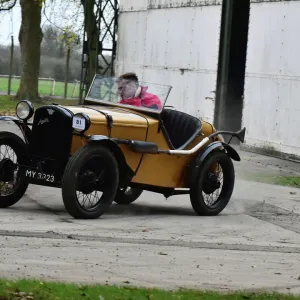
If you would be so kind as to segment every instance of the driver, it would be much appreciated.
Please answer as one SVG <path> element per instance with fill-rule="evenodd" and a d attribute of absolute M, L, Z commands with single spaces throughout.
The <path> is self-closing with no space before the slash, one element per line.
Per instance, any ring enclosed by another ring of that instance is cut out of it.
<path fill-rule="evenodd" d="M 146 107 L 148 108 L 160 110 L 162 106 L 160 99 L 155 95 L 148 92 L 147 93 L 148 87 L 139 86 L 137 74 L 133 73 L 127 73 L 120 76 L 117 81 L 118 85 L 118 92 L 122 99 L 119 103 L 129 105 Z"/>

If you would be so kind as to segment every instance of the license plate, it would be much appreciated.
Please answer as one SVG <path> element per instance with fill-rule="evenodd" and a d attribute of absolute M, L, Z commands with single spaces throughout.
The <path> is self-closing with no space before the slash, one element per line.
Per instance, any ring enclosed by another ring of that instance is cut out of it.
<path fill-rule="evenodd" d="M 48 174 L 35 171 L 30 170 L 26 170 L 25 175 L 27 177 L 32 178 L 30 179 L 40 180 L 53 183 L 55 182 L 55 178 L 52 174 Z"/>

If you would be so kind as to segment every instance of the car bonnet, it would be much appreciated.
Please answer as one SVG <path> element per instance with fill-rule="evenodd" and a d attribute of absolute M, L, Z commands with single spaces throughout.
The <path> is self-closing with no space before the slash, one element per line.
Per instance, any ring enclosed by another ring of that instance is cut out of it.
<path fill-rule="evenodd" d="M 79 113 L 83 113 L 89 116 L 91 123 L 98 124 L 102 124 L 107 123 L 109 117 L 112 121 L 114 126 L 122 126 L 143 127 L 147 127 L 148 122 L 147 117 L 139 113 L 137 113 L 128 109 L 113 108 L 109 107 L 89 106 L 64 106 L 75 114 Z"/>

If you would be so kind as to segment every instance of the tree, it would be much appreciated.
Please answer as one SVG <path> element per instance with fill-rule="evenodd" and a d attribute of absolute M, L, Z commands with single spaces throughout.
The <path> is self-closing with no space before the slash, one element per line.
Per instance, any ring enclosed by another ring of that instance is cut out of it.
<path fill-rule="evenodd" d="M 58 42 L 60 49 L 73 49 L 71 50 L 76 51 L 79 49 L 80 45 L 80 38 L 78 34 L 71 30 L 71 26 L 67 26 L 63 28 L 60 34 L 58 36 Z"/>
<path fill-rule="evenodd" d="M 41 45 L 41 53 L 50 57 L 54 57 L 56 58 L 64 56 L 60 54 L 58 50 L 59 47 L 58 42 L 59 33 L 59 29 L 50 25 L 46 25 L 43 29 L 43 39 Z"/>
<path fill-rule="evenodd" d="M 87 39 L 89 44 L 89 70 L 88 79 L 89 85 L 91 84 L 95 73 L 97 73 L 95 62 L 97 55 L 97 47 L 98 39 L 100 32 L 100 30 L 96 24 L 97 24 L 96 16 L 94 10 L 94 1 L 96 0 L 81 0 L 81 3 L 84 9 L 85 20 L 86 24 L 86 29 Z"/>
<path fill-rule="evenodd" d="M 20 0 L 21 12 L 22 19 L 19 34 L 19 40 L 21 52 L 21 76 L 20 85 L 16 97 L 20 99 L 36 100 L 40 98 L 38 92 L 38 83 L 40 64 L 40 49 L 43 36 L 40 24 L 41 24 L 41 13 L 43 2 L 43 0 Z"/>
<path fill-rule="evenodd" d="M 77 53 L 80 49 L 81 51 L 80 36 L 76 32 L 71 31 L 71 26 L 67 26 L 62 28 L 55 27 L 51 25 L 48 25 L 43 28 L 43 40 L 41 44 L 41 53 L 50 57 L 60 58 L 64 58 L 66 54 L 66 49 L 70 48 L 72 53 Z"/>
<path fill-rule="evenodd" d="M 79 14 L 84 17 L 86 23 L 81 30 L 85 27 L 87 40 L 88 41 L 89 63 L 88 69 L 89 69 L 87 80 L 90 84 L 92 82 L 94 75 L 98 71 L 97 67 L 95 63 L 98 56 L 97 52 L 98 44 L 98 39 L 100 32 L 100 28 L 98 27 L 95 6 L 95 2 L 100 0 L 71 0 L 61 1 L 53 0 L 50 2 L 54 5 L 68 7 L 68 5 L 76 5 L 78 10 L 74 9 L 75 12 L 71 19 L 72 27 L 73 28 L 78 19 Z M 63 19 L 70 24 L 66 17 L 62 13 L 58 18 Z M 79 34 L 73 31 L 72 32 L 71 38 L 75 41 L 74 37 Z M 66 27 L 68 33 L 70 33 L 70 27 Z M 48 21 L 51 22 L 46 14 L 44 13 Z M 63 13 L 64 9 L 59 10 Z M 70 35 L 67 36 L 70 37 Z"/>
<path fill-rule="evenodd" d="M 20 85 L 16 97 L 18 99 L 39 100 L 38 83 L 40 69 L 41 51 L 41 45 L 43 38 L 43 33 L 41 27 L 41 18 L 42 8 L 45 0 L 20 0 L 21 12 L 22 19 L 19 34 L 19 39 L 21 55 L 21 76 Z M 76 34 L 67 27 L 61 32 L 56 31 L 55 42 L 56 54 L 59 52 L 62 58 L 65 54 L 67 48 L 71 47 L 73 52 L 77 50 L 79 45 L 75 46 Z M 16 0 L 0 0 L 0 10 L 9 10 L 16 4 Z M 67 0 L 71 2 L 75 0 Z M 49 35 L 49 29 L 47 33 Z M 49 49 L 50 51 L 54 49 Z"/>

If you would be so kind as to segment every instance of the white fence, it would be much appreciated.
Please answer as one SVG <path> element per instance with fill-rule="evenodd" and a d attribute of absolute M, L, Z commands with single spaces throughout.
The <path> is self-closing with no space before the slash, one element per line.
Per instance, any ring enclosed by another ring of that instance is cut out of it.
<path fill-rule="evenodd" d="M 59 82 L 57 81 L 53 78 L 39 78 L 39 90 L 41 95 L 54 96 L 63 96 L 64 94 L 64 82 Z M 68 96 L 72 98 L 78 98 L 79 96 L 80 81 L 76 80 L 73 81 L 75 82 L 72 82 L 68 83 L 68 89 L 69 91 L 71 88 L 72 93 L 68 92 Z M 9 75 L 0 75 L 0 92 L 3 93 L 7 93 L 8 91 L 8 85 Z M 12 75 L 11 78 L 11 85 L 12 87 L 14 83 L 17 79 L 18 85 L 19 87 L 19 84 L 20 76 Z M 14 90 L 12 88 L 11 86 L 11 90 Z M 11 92 L 13 95 L 13 91 Z"/>

